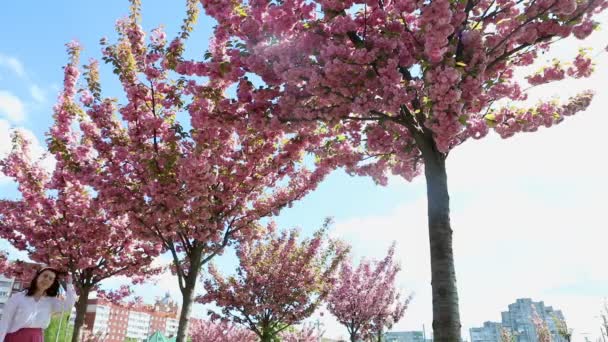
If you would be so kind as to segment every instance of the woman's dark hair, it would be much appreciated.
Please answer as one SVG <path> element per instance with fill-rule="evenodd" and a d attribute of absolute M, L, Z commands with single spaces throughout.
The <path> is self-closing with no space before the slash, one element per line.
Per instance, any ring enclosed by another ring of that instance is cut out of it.
<path fill-rule="evenodd" d="M 31 281 L 29 288 L 27 289 L 26 296 L 32 296 L 36 293 L 37 289 L 37 281 L 39 276 L 45 271 L 50 271 L 54 273 L 56 277 L 53 283 L 45 292 L 46 296 L 51 297 L 57 297 L 59 293 L 60 284 L 59 277 L 65 274 L 64 273 L 52 268 L 43 268 L 36 273 L 34 277 Z"/>

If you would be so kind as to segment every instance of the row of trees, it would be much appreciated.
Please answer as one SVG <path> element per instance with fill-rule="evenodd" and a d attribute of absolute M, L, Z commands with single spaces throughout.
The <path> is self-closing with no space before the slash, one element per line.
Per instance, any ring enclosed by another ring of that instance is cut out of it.
<path fill-rule="evenodd" d="M 383 334 L 402 318 L 410 299 L 402 297 L 396 287 L 396 276 L 401 268 L 394 259 L 395 245 L 391 246 L 386 257 L 381 260 L 363 260 L 356 268 L 347 256 L 348 249 L 344 242 L 327 238 L 327 225 L 308 239 L 302 239 L 298 230 L 279 231 L 271 223 L 257 240 L 244 242 L 239 245 L 237 253 L 239 264 L 233 275 L 227 277 L 221 274 L 211 262 L 209 267 L 209 275 L 204 283 L 205 294 L 196 299 L 199 303 L 214 304 L 219 310 L 210 310 L 210 321 L 194 319 L 187 335 L 195 342 L 243 342 L 252 341 L 318 342 L 321 332 L 311 325 L 304 325 L 302 331 L 295 328 L 323 306 L 348 330 L 350 341 L 382 341 Z M 61 335 L 61 341 L 66 341 L 68 318 L 69 313 L 55 317 L 46 333 L 51 339 Z M 132 294 L 123 289 L 115 292 L 99 291 L 98 295 L 126 306 L 133 304 L 124 300 Z"/>
<path fill-rule="evenodd" d="M 212 264 L 209 268 L 210 278 L 205 281 L 205 294 L 197 299 L 203 303 L 214 303 L 220 310 L 210 310 L 211 318 L 235 323 L 245 327 L 262 341 L 274 341 L 279 337 L 286 341 L 285 333 L 310 316 L 325 302 L 328 311 L 343 325 L 347 328 L 351 341 L 382 341 L 383 333 L 403 317 L 410 299 L 402 297 L 396 287 L 396 276 L 401 267 L 394 260 L 395 245 L 391 247 L 386 257 L 380 261 L 364 260 L 355 268 L 350 260 L 345 260 L 347 250 L 342 242 L 329 240 L 324 243 L 324 229 L 318 230 L 312 238 L 298 242 L 299 234 L 296 230 L 277 232 L 271 227 L 269 232 L 260 240 L 243 244 L 239 248 L 237 253 L 240 265 L 234 276 L 224 277 Z M 304 334 L 311 339 L 315 337 L 309 330 Z"/>
<path fill-rule="evenodd" d="M 460 341 L 460 323 L 452 245 L 446 165 L 447 153 L 470 138 L 481 139 L 492 129 L 504 138 L 556 124 L 589 106 L 592 94 L 586 91 L 563 104 L 550 100 L 529 108 L 498 107 L 502 100 L 514 102 L 527 98 L 521 80 L 515 77 L 515 71 L 531 64 L 555 42 L 570 36 L 585 40 L 596 26 L 593 17 L 608 6 L 607 0 L 344 1 L 200 1 L 206 13 L 218 22 L 208 52 L 199 61 L 183 58 L 185 45 L 199 13 L 199 1 L 187 0 L 187 15 L 177 36 L 169 41 L 161 29 L 152 30 L 148 43 L 140 23 L 140 2 L 133 0 L 129 17 L 117 23 L 118 40 L 112 44 L 102 39 L 103 59 L 120 79 L 125 100 L 121 103 L 102 94 L 97 60 L 83 66 L 84 82 L 80 83 L 79 45 L 68 43 L 69 62 L 64 69 L 64 86 L 54 110 L 54 123 L 48 133 L 47 145 L 57 164 L 51 172 L 29 157 L 29 143 L 17 131 L 12 152 L 0 165 L 2 172 L 17 181 L 21 199 L 0 201 L 0 235 L 35 261 L 62 267 L 73 274 L 79 294 L 74 340 L 82 327 L 88 294 L 104 280 L 122 274 L 141 282 L 141 276 L 163 271 L 149 267 L 152 260 L 162 253 L 170 254 L 183 302 L 177 340 L 183 342 L 201 269 L 229 246 L 236 245 L 242 255 L 263 236 L 260 220 L 274 215 L 312 191 L 330 171 L 342 166 L 352 174 L 371 176 L 384 185 L 390 172 L 411 180 L 424 170 L 427 188 L 432 279 L 434 336 L 437 341 Z M 582 52 L 569 67 L 559 61 L 526 78 L 534 86 L 571 77 L 587 77 L 593 71 L 591 58 Z M 212 280 L 204 285 L 209 293 L 228 285 L 212 267 Z M 256 324 L 260 336 L 281 328 L 281 323 Z M 373 331 L 373 320 L 360 326 L 349 326 L 350 331 Z M 254 86 L 248 75 L 257 75 L 262 80 Z M 213 300 L 224 301 L 224 289 Z M 236 96 L 230 96 L 229 87 L 236 86 Z M 314 164 L 304 159 L 314 154 Z"/>

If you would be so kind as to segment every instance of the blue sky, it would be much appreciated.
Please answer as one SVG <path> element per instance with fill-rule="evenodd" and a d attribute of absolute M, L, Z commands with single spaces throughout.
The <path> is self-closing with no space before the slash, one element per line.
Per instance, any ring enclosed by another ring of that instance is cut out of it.
<path fill-rule="evenodd" d="M 500 320 L 500 311 L 520 297 L 531 297 L 562 309 L 578 340 L 586 333 L 597 337 L 599 329 L 597 318 L 602 298 L 608 294 L 608 275 L 605 269 L 605 242 L 607 237 L 604 210 L 605 194 L 607 190 L 604 131 L 608 121 L 605 112 L 608 99 L 601 90 L 587 112 L 568 119 L 561 126 L 504 141 L 494 136 L 464 144 L 452 153 L 448 162 L 456 252 L 456 263 L 460 292 L 464 336 L 468 336 L 468 327 L 481 325 L 486 320 Z M 85 48 L 82 60 L 100 56 L 98 41 L 103 36 L 113 37 L 115 20 L 127 14 L 128 1 L 23 1 L 7 2 L 1 5 L 0 20 L 0 156 L 9 150 L 9 130 L 15 128 L 24 129 L 34 139 L 44 143 L 44 134 L 51 122 L 52 107 L 63 78 L 61 68 L 66 62 L 65 43 L 76 38 Z M 300 226 L 306 234 L 319 227 L 326 216 L 333 216 L 336 222 L 331 233 L 353 243 L 353 257 L 381 257 L 393 240 L 397 240 L 400 257 L 404 270 L 398 284 L 405 292 L 415 292 L 415 299 L 398 329 L 421 329 L 423 324 L 430 330 L 431 314 L 430 279 L 425 215 L 426 211 L 424 183 L 420 178 L 409 184 L 395 177 L 387 187 L 378 187 L 368 178 L 353 178 L 337 170 L 317 190 L 276 218 L 282 228 Z M 170 36 L 178 29 L 184 14 L 184 4 L 180 0 L 170 7 L 158 0 L 143 2 L 143 23 L 147 31 L 163 23 Z M 588 88 L 603 89 L 606 85 L 608 64 L 604 53 L 598 61 L 598 73 L 592 79 L 535 89 L 532 98 L 548 98 L 555 95 L 570 96 L 577 90 Z M 189 42 L 188 55 L 202 56 L 214 22 L 203 16 Z M 177 296 L 175 279 L 165 274 L 156 284 L 140 290 L 150 299 L 167 291 Z M 117 96 L 121 93 L 113 74 L 101 71 L 105 94 Z M 559 45 L 554 54 L 558 57 L 572 57 L 579 43 L 570 41 Z M 327 315 L 323 316 L 328 336 L 338 337 L 346 332 Z M 0 175 L 0 195 L 11 198 L 18 196 L 14 185 Z M 608 43 L 599 31 L 588 45 L 602 47 Z M 231 265 L 229 254 L 222 263 Z M 45 151 L 41 143 L 36 153 Z M 199 307 L 194 314 L 203 315 Z"/>

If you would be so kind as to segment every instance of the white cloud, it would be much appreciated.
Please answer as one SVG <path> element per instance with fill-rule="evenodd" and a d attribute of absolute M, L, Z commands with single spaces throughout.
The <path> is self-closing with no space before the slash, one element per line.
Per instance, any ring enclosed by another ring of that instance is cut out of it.
<path fill-rule="evenodd" d="M 572 194 L 568 191 L 563 192 L 563 196 L 572 195 L 570 198 L 547 200 L 545 195 L 530 193 L 524 186 L 495 190 L 491 187 L 470 192 L 452 192 L 452 198 L 459 210 L 453 210 L 454 246 L 464 336 L 468 336 L 468 328 L 481 325 L 486 320 L 500 320 L 500 312 L 517 298 L 528 297 L 545 302 L 563 310 L 569 323 L 577 332 L 590 331 L 596 327 L 596 317 L 603 294 L 601 289 L 608 289 L 608 275 L 605 271 L 605 244 L 608 234 L 599 227 L 604 220 L 601 196 L 608 188 L 605 182 L 594 189 L 588 188 Z M 428 332 L 432 321 L 430 281 L 430 265 L 425 198 L 420 198 L 415 202 L 396 207 L 392 213 L 382 216 L 357 218 L 337 223 L 334 233 L 352 243 L 355 256 L 382 257 L 391 241 L 396 240 L 398 244 L 397 255 L 403 267 L 398 286 L 406 293 L 415 292 L 415 297 L 404 319 L 394 328 L 401 330 L 421 330 L 424 323 Z M 323 320 L 328 328 L 328 336 L 338 336 L 346 333 L 330 316 Z M 483 188 L 483 183 L 471 183 L 473 189 Z M 468 195 L 473 196 L 464 201 L 459 199 Z M 558 182 L 549 185 L 560 187 Z M 491 158 L 489 163 L 499 158 Z"/>
<path fill-rule="evenodd" d="M 2 90 L 0 90 L 0 114 L 9 120 L 13 122 L 21 122 L 25 120 L 26 115 L 25 106 L 23 102 L 16 96 L 10 92 Z"/>
<path fill-rule="evenodd" d="M 33 99 L 38 103 L 42 103 L 46 102 L 46 92 L 39 86 L 33 83 L 30 87 L 30 94 Z"/>
<path fill-rule="evenodd" d="M 1 54 L 0 55 L 0 67 L 4 67 L 9 69 L 13 71 L 17 76 L 21 77 L 25 77 L 26 75 L 25 70 L 21 61 L 14 57 L 8 56 Z"/>

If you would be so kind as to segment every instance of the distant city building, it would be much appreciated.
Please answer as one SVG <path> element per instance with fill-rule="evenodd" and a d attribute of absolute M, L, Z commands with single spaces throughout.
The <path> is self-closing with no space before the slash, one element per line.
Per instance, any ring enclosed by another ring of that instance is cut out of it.
<path fill-rule="evenodd" d="M 179 314 L 179 306 L 173 302 L 167 294 L 164 298 L 156 301 L 154 305 L 138 305 L 131 307 L 120 305 L 98 298 L 89 300 L 85 320 L 85 329 L 94 335 L 100 336 L 104 336 L 104 341 L 109 342 L 121 342 L 128 338 L 138 341 L 146 341 L 149 337 L 158 332 L 167 337 L 172 337 L 177 334 L 177 330 Z"/>
<path fill-rule="evenodd" d="M 384 336 L 384 340 L 387 342 L 428 342 L 433 341 L 429 339 L 425 339 L 425 333 L 422 331 L 401 331 L 399 332 L 387 332 Z"/>
<path fill-rule="evenodd" d="M 1 316 L 5 305 L 14 290 L 13 291 L 14 278 L 8 278 L 4 276 L 0 275 L 0 318 Z"/>
<path fill-rule="evenodd" d="M 544 301 L 534 302 L 530 299 L 525 299 L 519 299 L 514 303 L 508 306 L 509 310 L 501 313 L 502 317 L 502 325 L 509 330 L 513 332 L 517 337 L 517 342 L 537 342 L 537 336 L 535 327 L 532 320 L 533 314 L 533 306 L 538 315 L 547 325 L 552 335 L 553 342 L 566 342 L 565 338 L 559 335 L 555 321 L 556 319 L 560 321 L 565 322 L 563 314 L 560 310 L 555 310 L 550 306 L 545 306 Z"/>
<path fill-rule="evenodd" d="M 470 331 L 471 342 L 500 342 L 501 333 L 502 325 L 501 323 L 491 322 L 485 322 L 482 328 L 471 328 Z"/>
<path fill-rule="evenodd" d="M 508 310 L 501 313 L 502 319 L 502 323 L 489 322 L 485 322 L 483 327 L 470 329 L 471 342 L 500 342 L 500 332 L 503 327 L 511 332 L 517 342 L 538 342 L 536 330 L 533 320 L 533 310 L 536 311 L 537 315 L 545 322 L 551 333 L 553 342 L 566 342 L 565 338 L 559 334 L 557 329 L 556 320 L 565 322 L 563 314 L 560 310 L 555 310 L 550 306 L 545 306 L 544 301 L 534 302 L 527 297 L 522 299 L 517 299 L 515 303 L 509 305 Z"/>

